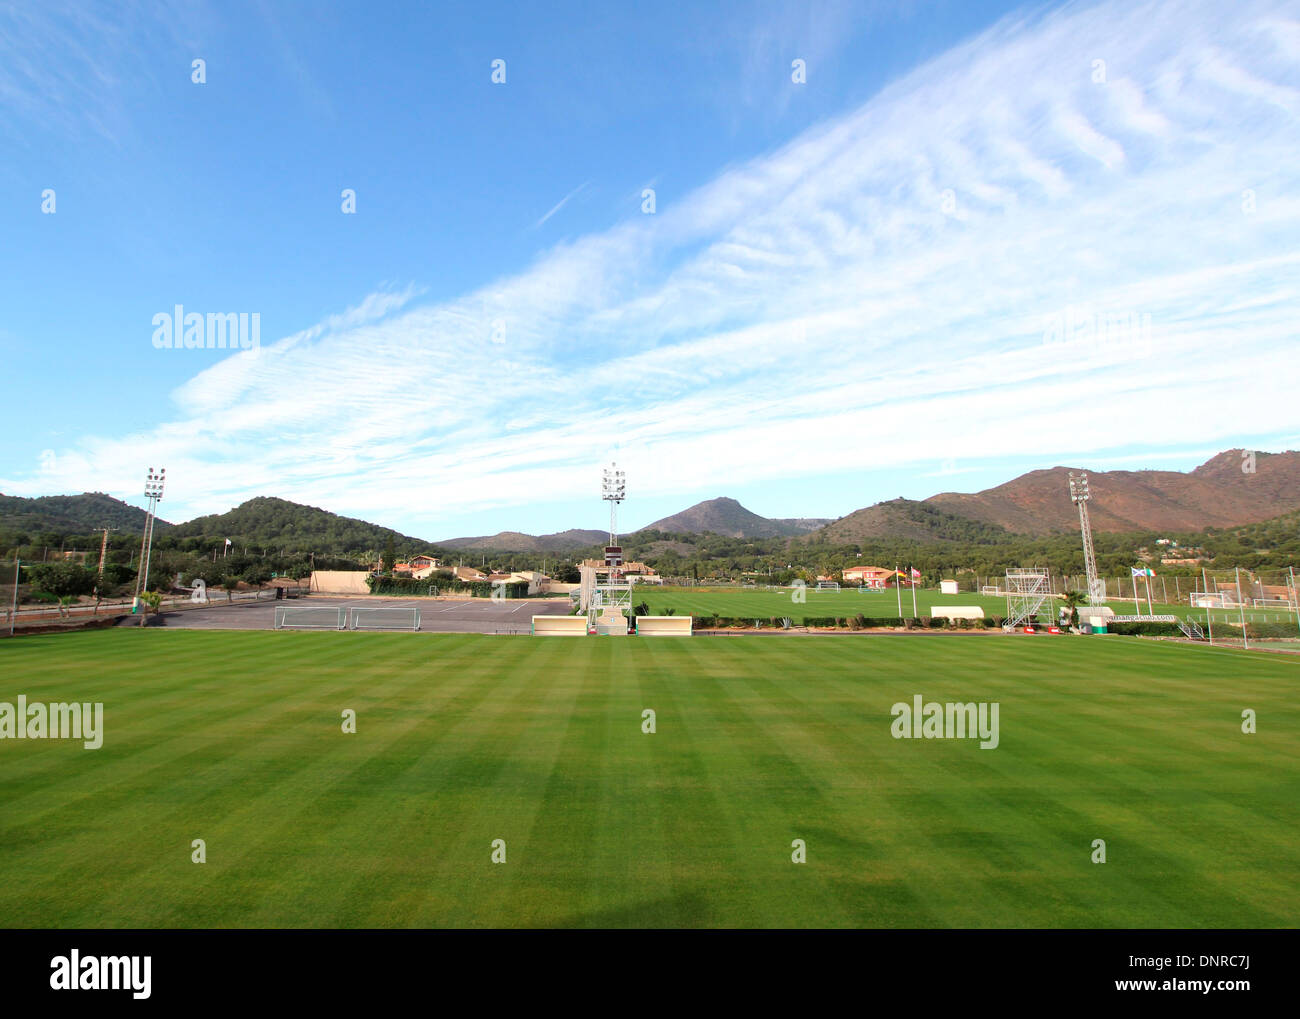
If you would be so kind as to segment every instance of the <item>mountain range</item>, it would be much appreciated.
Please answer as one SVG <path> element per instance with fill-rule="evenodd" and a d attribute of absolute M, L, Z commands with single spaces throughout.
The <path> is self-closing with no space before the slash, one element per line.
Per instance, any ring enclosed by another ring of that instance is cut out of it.
<path fill-rule="evenodd" d="M 792 537 L 809 533 L 830 523 L 830 519 L 798 518 L 764 518 L 750 511 L 733 498 L 721 497 L 699 503 L 685 510 L 647 525 L 643 530 L 656 530 L 674 533 L 713 533 L 740 538 Z"/>
<path fill-rule="evenodd" d="M 570 552 L 608 544 L 608 531 L 577 529 L 570 529 L 565 531 L 541 535 L 531 535 L 515 531 L 507 531 L 488 536 L 454 538 L 433 543 L 439 548 L 459 551 L 470 550 L 526 552 Z"/>
<path fill-rule="evenodd" d="M 879 538 L 899 538 L 921 542 L 953 541 L 991 543 L 1016 535 L 1044 535 L 1078 529 L 1077 510 L 1069 498 L 1068 475 L 1083 469 L 1059 466 L 1027 473 L 1004 484 L 976 493 L 940 493 L 922 501 L 896 499 L 865 507 L 838 519 L 761 517 L 727 496 L 704 501 L 642 528 L 671 534 L 710 533 L 737 538 L 806 538 L 844 544 Z M 1089 471 L 1091 524 L 1096 531 L 1192 531 L 1257 523 L 1300 509 L 1300 452 L 1264 453 L 1235 449 L 1222 452 L 1190 471 Z M 213 538 L 296 549 L 375 550 L 392 540 L 398 548 L 424 547 L 455 551 L 571 553 L 599 547 L 607 541 L 606 531 L 578 528 L 539 536 L 510 530 L 493 535 L 428 541 L 363 521 L 280 499 L 262 497 L 248 501 L 223 514 L 197 518 L 180 525 L 158 524 L 177 538 Z M 28 532 L 47 531 L 83 534 L 102 526 L 140 533 L 145 511 L 98 492 L 77 496 L 48 496 L 31 499 L 0 495 L 0 528 Z"/>
<path fill-rule="evenodd" d="M 1190 472 L 1144 470 L 1134 471 L 1089 472 L 1090 514 L 1093 529 L 1102 531 L 1175 530 L 1189 531 L 1254 523 L 1300 508 L 1300 452 L 1269 453 L 1238 450 L 1223 451 Z M 950 513 L 1024 534 L 1042 534 L 1078 528 L 1078 513 L 1068 496 L 1068 474 L 1081 468 L 1058 467 L 1028 473 L 1002 485 L 975 494 L 943 493 L 927 499 L 927 503 Z"/>

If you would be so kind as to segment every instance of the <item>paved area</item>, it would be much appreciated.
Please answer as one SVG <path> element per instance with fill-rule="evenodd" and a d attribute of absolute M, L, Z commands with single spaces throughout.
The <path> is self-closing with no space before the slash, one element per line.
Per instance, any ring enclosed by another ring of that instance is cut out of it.
<path fill-rule="evenodd" d="M 532 615 L 567 615 L 570 601 L 566 598 L 493 601 L 489 599 L 408 599 L 377 597 L 355 598 L 335 598 L 317 596 L 279 601 L 269 600 L 228 604 L 215 600 L 206 606 L 187 607 L 179 611 L 163 613 L 167 628 L 220 629 L 274 629 L 275 607 L 304 608 L 419 608 L 422 633 L 529 633 Z"/>

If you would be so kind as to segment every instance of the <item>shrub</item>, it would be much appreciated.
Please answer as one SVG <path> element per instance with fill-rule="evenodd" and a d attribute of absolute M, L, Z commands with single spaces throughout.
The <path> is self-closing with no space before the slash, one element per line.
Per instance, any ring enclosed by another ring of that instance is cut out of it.
<path fill-rule="evenodd" d="M 432 581 L 403 577 L 377 577 L 371 576 L 366 579 L 371 594 L 410 597 L 427 596 Z M 472 597 L 492 597 L 494 585 L 489 581 L 477 581 L 468 583 L 458 580 L 450 582 L 434 584 L 442 591 L 447 590 L 458 593 L 468 592 Z M 524 581 L 503 584 L 505 597 L 510 598 L 522 598 L 528 595 L 528 584 Z"/>
<path fill-rule="evenodd" d="M 1266 622 L 1268 623 L 1247 623 L 1246 628 L 1246 633 L 1249 639 L 1281 638 L 1294 638 L 1300 635 L 1296 625 L 1291 623 Z"/>
<path fill-rule="evenodd" d="M 30 567 L 29 572 L 30 580 L 34 589 L 57 597 L 87 595 L 93 592 L 97 579 L 97 572 L 73 562 L 60 562 Z"/>

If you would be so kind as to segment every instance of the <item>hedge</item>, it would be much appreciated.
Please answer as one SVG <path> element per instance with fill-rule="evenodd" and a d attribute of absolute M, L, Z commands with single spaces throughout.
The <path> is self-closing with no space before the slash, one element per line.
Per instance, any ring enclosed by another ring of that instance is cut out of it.
<path fill-rule="evenodd" d="M 1300 636 L 1300 630 L 1295 623 L 1284 623 L 1272 622 L 1270 623 L 1248 623 L 1246 631 L 1248 637 L 1252 639 L 1275 638 L 1295 638 Z"/>
<path fill-rule="evenodd" d="M 1168 636 L 1183 636 L 1178 624 L 1161 622 L 1113 622 L 1108 625 L 1108 632 L 1123 635 Z M 1300 635 L 1300 631 L 1294 623 L 1273 623 L 1247 623 L 1246 628 L 1247 637 L 1253 639 L 1278 638 L 1294 638 Z M 1225 636 L 1234 637 L 1241 636 L 1241 625 L 1224 622 L 1216 622 L 1215 630 Z"/>
<path fill-rule="evenodd" d="M 436 587 L 439 592 L 468 593 L 473 597 L 491 597 L 496 585 L 486 581 L 463 582 L 459 580 L 445 581 L 418 580 L 411 578 L 387 577 L 372 577 L 366 578 L 371 595 L 384 595 L 408 597 L 428 596 L 430 586 Z M 507 598 L 525 598 L 528 593 L 528 582 L 520 581 L 501 585 Z"/>
<path fill-rule="evenodd" d="M 860 630 L 878 628 L 919 628 L 972 630 L 1001 628 L 1003 620 L 1000 616 L 971 620 L 948 620 L 944 617 L 867 617 L 860 614 L 852 617 L 804 617 L 802 621 L 792 620 L 792 626 L 815 628 Z M 695 616 L 693 624 L 694 629 L 736 629 L 773 628 L 782 628 L 781 617 L 756 618 L 752 617 Z"/>

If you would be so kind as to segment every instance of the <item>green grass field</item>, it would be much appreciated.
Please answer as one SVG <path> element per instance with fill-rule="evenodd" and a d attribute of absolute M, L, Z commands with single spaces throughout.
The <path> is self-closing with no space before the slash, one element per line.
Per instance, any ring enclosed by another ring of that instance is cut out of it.
<path fill-rule="evenodd" d="M 899 616 L 899 595 L 893 590 L 863 592 L 849 587 L 839 592 L 805 589 L 803 603 L 795 603 L 789 590 L 694 587 L 660 587 L 645 585 L 635 589 L 633 602 L 646 602 L 654 615 L 671 608 L 677 614 L 729 616 L 736 618 L 756 618 L 789 617 L 797 624 L 807 617 L 848 616 L 860 613 L 875 618 Z M 916 615 L 930 616 L 932 606 L 976 605 L 984 608 L 987 616 L 1006 616 L 1007 604 L 1006 597 L 990 597 L 970 592 L 943 596 L 938 590 L 918 588 L 916 592 Z M 1204 619 L 1208 610 L 1182 605 L 1152 602 L 1154 613 Z M 1272 609 L 1248 609 L 1245 613 L 1248 622 L 1295 622 L 1294 614 Z M 1147 606 L 1144 598 L 1136 614 L 1133 601 L 1113 600 L 1107 604 L 1117 615 L 1146 614 Z M 1237 610 L 1211 610 L 1215 625 L 1239 622 Z M 902 616 L 913 616 L 912 592 L 905 587 L 902 591 Z"/>
<path fill-rule="evenodd" d="M 484 926 L 1295 927 L 1300 915 L 1300 664 L 1294 658 L 1121 638 L 881 636 L 551 640 L 463 635 L 114 630 L 14 639 L 0 643 L 0 701 L 103 701 L 106 733 L 102 750 L 67 741 L 0 740 L 0 927 Z M 927 699 L 1000 703 L 1000 747 L 982 751 L 974 740 L 892 739 L 890 706 L 920 693 Z M 342 709 L 358 711 L 357 734 L 340 732 Z M 1242 709 L 1257 711 L 1258 733 L 1241 733 Z M 808 863 L 791 863 L 791 840 L 806 840 Z M 207 864 L 191 863 L 191 840 L 206 840 Z M 657 711 L 657 733 L 641 733 L 644 708 Z M 1089 862 L 1096 838 L 1106 839 L 1108 862 Z M 491 841 L 506 840 L 506 863 L 491 863 Z"/>

